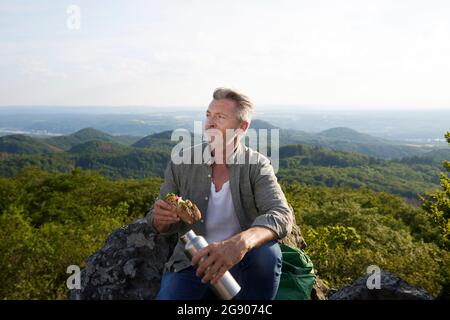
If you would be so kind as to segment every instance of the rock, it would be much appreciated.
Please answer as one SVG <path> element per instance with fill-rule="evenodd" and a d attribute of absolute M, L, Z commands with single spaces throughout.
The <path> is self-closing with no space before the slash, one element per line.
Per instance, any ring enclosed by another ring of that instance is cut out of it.
<path fill-rule="evenodd" d="M 307 245 L 303 237 L 302 237 L 300 228 L 295 224 L 294 223 L 291 233 L 281 241 L 283 243 L 290 246 L 296 247 L 302 249 L 306 249 Z"/>
<path fill-rule="evenodd" d="M 327 300 L 327 298 L 328 288 L 318 276 L 316 276 L 316 280 L 311 293 L 311 300 Z"/>
<path fill-rule="evenodd" d="M 434 298 L 421 287 L 409 284 L 394 274 L 383 270 L 381 270 L 380 279 L 380 289 L 369 289 L 367 286 L 367 280 L 369 275 L 359 279 L 352 284 L 341 289 L 329 296 L 329 300 L 431 300 Z"/>
<path fill-rule="evenodd" d="M 176 243 L 176 235 L 169 236 L 157 235 L 151 232 L 146 219 L 142 218 L 122 228 L 115 230 L 107 240 L 104 247 L 89 257 L 86 262 L 86 267 L 81 273 L 81 290 L 69 290 L 68 298 L 72 300 L 89 300 L 93 299 L 106 300 L 126 299 L 141 300 L 154 299 L 159 289 L 163 266 L 170 256 Z"/>
<path fill-rule="evenodd" d="M 86 300 L 97 299 L 102 300 L 131 299 L 143 300 L 154 299 L 159 290 L 162 273 L 164 265 L 172 253 L 177 240 L 177 235 L 168 236 L 158 235 L 151 232 L 146 219 L 141 218 L 124 227 L 113 231 L 107 240 L 104 247 L 90 256 L 86 262 L 86 267 L 81 272 L 81 290 L 69 290 L 68 299 L 73 300 Z M 292 233 L 284 239 L 284 243 L 302 248 L 306 246 L 298 226 L 294 225 Z M 321 286 L 316 283 L 317 293 L 312 296 L 322 296 Z"/>

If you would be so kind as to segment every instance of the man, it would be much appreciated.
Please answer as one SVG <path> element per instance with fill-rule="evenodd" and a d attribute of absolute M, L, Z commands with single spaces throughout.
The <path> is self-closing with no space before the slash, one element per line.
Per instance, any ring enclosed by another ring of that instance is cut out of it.
<path fill-rule="evenodd" d="M 248 97 L 236 91 L 225 88 L 217 88 L 206 112 L 205 133 L 208 143 L 192 147 L 192 152 L 198 151 L 207 158 L 200 164 L 181 163 L 176 165 L 171 161 L 166 169 L 164 183 L 160 190 L 159 199 L 154 204 L 147 215 L 149 223 L 156 233 L 171 234 L 177 232 L 179 237 L 191 229 L 207 239 L 209 246 L 199 251 L 190 261 L 184 251 L 184 245 L 179 239 L 172 255 L 166 263 L 157 299 L 215 299 L 208 283 L 216 283 L 228 269 L 242 287 L 235 299 L 269 300 L 274 298 L 277 292 L 281 273 L 281 252 L 277 241 L 289 234 L 294 220 L 293 214 L 279 185 L 269 160 L 261 154 L 245 146 L 240 140 L 249 127 L 254 107 Z M 162 198 L 170 191 L 193 201 L 201 211 L 203 219 L 191 225 L 185 224 Z M 231 131 L 236 133 L 230 137 L 227 133 Z"/>

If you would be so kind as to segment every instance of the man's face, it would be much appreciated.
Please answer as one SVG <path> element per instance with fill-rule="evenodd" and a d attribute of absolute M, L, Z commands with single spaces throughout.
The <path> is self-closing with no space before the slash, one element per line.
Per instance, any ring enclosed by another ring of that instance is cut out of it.
<path fill-rule="evenodd" d="M 247 128 L 248 124 L 244 120 L 242 123 L 238 120 L 237 115 L 236 105 L 234 101 L 227 99 L 221 99 L 219 100 L 213 100 L 208 107 L 206 113 L 205 130 L 205 134 L 208 141 L 210 141 L 211 134 L 208 134 L 208 131 L 213 132 L 218 129 L 222 135 L 222 141 L 226 142 L 226 129 L 238 129 L 240 128 L 244 130 Z"/>

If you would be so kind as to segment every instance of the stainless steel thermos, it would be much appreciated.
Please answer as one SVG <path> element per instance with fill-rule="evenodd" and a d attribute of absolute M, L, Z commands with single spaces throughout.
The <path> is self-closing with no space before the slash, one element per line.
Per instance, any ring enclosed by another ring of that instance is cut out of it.
<path fill-rule="evenodd" d="M 225 300 L 231 300 L 241 289 L 240 285 L 236 281 L 232 275 L 228 270 L 221 279 L 215 284 L 210 284 L 211 288 L 218 298 Z M 181 239 L 185 245 L 185 250 L 191 258 L 196 252 L 205 247 L 209 245 L 208 244 L 204 237 L 196 235 L 194 231 L 190 230 L 185 234 L 181 238 Z"/>

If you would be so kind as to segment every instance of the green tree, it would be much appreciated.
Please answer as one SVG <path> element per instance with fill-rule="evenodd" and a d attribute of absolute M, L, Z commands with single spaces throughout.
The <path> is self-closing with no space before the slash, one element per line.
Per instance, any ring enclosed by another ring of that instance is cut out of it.
<path fill-rule="evenodd" d="M 450 178 L 444 171 L 440 175 L 440 182 L 442 190 L 436 193 L 428 193 L 425 197 L 421 197 L 422 202 L 422 208 L 430 215 L 433 220 L 440 228 L 442 237 L 442 246 L 448 250 L 450 247 Z M 444 160 L 443 164 L 446 171 L 450 173 L 450 161 Z M 450 144 L 450 131 L 445 134 L 446 141 Z"/>
<path fill-rule="evenodd" d="M 45 172 L 35 167 L 28 167 L 13 178 L 0 178 L 0 284 L 0 299 L 65 299 L 67 294 L 66 281 L 68 275 L 65 271 L 69 265 L 78 265 L 83 269 L 86 258 L 103 246 L 105 240 L 112 231 L 144 215 L 150 207 L 158 193 L 163 179 L 157 178 L 148 178 L 141 180 L 110 180 L 94 172 L 77 169 L 65 174 Z"/>

